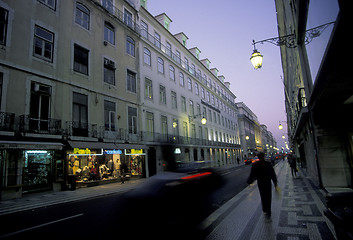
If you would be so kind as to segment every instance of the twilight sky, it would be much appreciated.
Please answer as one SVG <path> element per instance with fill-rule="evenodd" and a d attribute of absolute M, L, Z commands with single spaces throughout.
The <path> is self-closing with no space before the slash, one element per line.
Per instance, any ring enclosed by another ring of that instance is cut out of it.
<path fill-rule="evenodd" d="M 170 30 L 173 34 L 183 32 L 189 37 L 187 48 L 197 47 L 201 50 L 200 59 L 207 58 L 211 61 L 211 68 L 216 67 L 219 71 L 219 75 L 225 75 L 225 81 L 231 82 L 231 90 L 237 97 L 236 101 L 245 103 L 257 116 L 260 123 L 266 125 L 276 139 L 278 148 L 284 147 L 284 141 L 282 137 L 286 130 L 279 131 L 278 127 L 279 121 L 286 121 L 284 101 L 283 83 L 281 79 L 282 71 L 280 52 L 280 48 L 269 43 L 255 45 L 264 57 L 263 66 L 260 70 L 254 70 L 249 59 L 253 51 L 252 40 L 257 41 L 278 36 L 275 4 L 273 0 L 253 0 L 249 1 L 239 0 L 222 0 L 218 1 L 206 0 L 147 0 L 147 9 L 154 16 L 164 12 L 174 21 L 170 25 Z M 325 12 L 320 19 L 309 18 L 314 27 L 330 21 L 334 21 L 335 17 L 331 20 L 320 23 L 316 23 L 327 19 Z M 337 0 L 311 0 L 311 5 L 318 3 L 324 6 L 323 2 L 333 2 L 337 8 Z M 313 53 L 319 52 L 319 59 L 323 56 L 325 41 L 320 51 L 312 49 Z M 317 69 L 321 61 L 315 60 L 316 55 L 313 60 Z"/>

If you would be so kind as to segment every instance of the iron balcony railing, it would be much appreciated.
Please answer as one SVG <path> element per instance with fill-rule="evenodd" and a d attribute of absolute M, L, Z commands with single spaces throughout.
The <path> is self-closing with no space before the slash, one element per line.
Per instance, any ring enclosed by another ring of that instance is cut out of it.
<path fill-rule="evenodd" d="M 20 119 L 19 130 L 20 132 L 37 133 L 46 134 L 61 135 L 62 131 L 61 120 L 48 118 L 48 119 L 35 118 L 28 115 L 22 115 L 18 118 Z"/>

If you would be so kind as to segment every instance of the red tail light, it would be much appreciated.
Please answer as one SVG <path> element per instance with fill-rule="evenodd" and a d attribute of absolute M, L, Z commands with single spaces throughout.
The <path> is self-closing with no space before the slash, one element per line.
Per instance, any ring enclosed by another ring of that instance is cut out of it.
<path fill-rule="evenodd" d="M 205 173 L 200 173 L 184 177 L 180 178 L 183 180 L 187 180 L 195 178 L 204 176 L 212 174 L 212 172 L 203 172 Z"/>

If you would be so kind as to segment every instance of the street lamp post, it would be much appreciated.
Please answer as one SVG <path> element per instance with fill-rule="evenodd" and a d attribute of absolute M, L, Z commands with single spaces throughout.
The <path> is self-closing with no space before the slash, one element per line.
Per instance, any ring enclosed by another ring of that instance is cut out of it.
<path fill-rule="evenodd" d="M 195 115 L 191 116 L 187 116 L 189 117 L 189 122 L 191 122 L 199 116 L 202 116 L 201 123 L 203 125 L 205 125 L 207 123 L 207 119 L 205 118 L 204 114 L 200 114 L 202 113 Z"/>
<path fill-rule="evenodd" d="M 254 69 L 258 69 L 262 67 L 263 56 L 258 52 L 255 46 L 255 41 L 253 40 L 254 49 L 252 54 L 250 60 L 254 68 Z"/>

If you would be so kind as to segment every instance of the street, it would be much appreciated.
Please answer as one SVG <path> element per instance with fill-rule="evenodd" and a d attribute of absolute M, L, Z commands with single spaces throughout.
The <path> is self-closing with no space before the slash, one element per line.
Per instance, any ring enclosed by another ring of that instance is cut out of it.
<path fill-rule="evenodd" d="M 42 208 L 5 215 L 0 217 L 1 224 L 0 235 L 0 239 L 22 239 L 30 237 L 45 239 L 49 238 L 88 239 L 116 236 L 117 238 L 126 236 L 132 239 L 138 238 L 142 236 L 164 236 L 166 233 L 165 239 L 176 238 L 187 235 L 194 238 L 201 238 L 202 233 L 198 232 L 196 226 L 204 219 L 223 204 L 246 187 L 246 180 L 249 174 L 250 166 L 241 165 L 236 167 L 223 170 L 220 173 L 224 180 L 224 184 L 206 197 L 208 201 L 196 202 L 191 201 L 188 206 L 182 205 L 177 207 L 178 210 L 183 209 L 183 211 L 178 213 L 178 218 L 173 219 L 172 209 L 158 209 L 158 206 L 148 209 L 152 205 L 141 203 L 137 203 L 132 211 L 127 216 L 124 201 L 124 194 L 112 194 L 108 196 L 81 201 Z M 171 213 L 169 217 L 159 218 Z"/>

